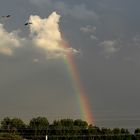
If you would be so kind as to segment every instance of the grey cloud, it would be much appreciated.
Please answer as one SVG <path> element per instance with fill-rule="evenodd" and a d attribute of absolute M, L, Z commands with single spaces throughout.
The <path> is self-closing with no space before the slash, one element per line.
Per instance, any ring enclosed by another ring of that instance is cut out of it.
<path fill-rule="evenodd" d="M 45 4 L 50 5 L 52 5 L 52 1 L 48 0 L 30 0 L 30 2 L 38 6 L 41 6 Z"/>
<path fill-rule="evenodd" d="M 92 10 L 88 9 L 86 5 L 84 4 L 82 4 L 70 6 L 65 2 L 59 1 L 53 1 L 53 2 L 49 0 L 40 0 L 42 1 L 38 0 L 30 0 L 30 2 L 40 7 L 43 7 L 44 5 L 48 6 L 52 11 L 52 9 L 55 10 L 59 12 L 63 15 L 68 15 L 73 17 L 74 18 L 82 20 L 89 19 L 93 19 L 97 20 L 99 18 L 97 14 Z"/>
<path fill-rule="evenodd" d="M 94 34 L 96 31 L 96 27 L 95 26 L 87 25 L 85 26 L 80 28 L 80 31 L 84 33 L 89 35 L 90 39 L 94 40 L 98 40 L 98 39 Z"/>
<path fill-rule="evenodd" d="M 103 51 L 103 55 L 104 54 L 108 57 L 113 54 L 119 51 L 120 50 L 120 46 L 118 42 L 115 40 L 106 40 L 108 41 L 104 41 L 98 44 L 100 45 L 98 46 L 102 47 Z"/>
<path fill-rule="evenodd" d="M 96 31 L 96 27 L 94 25 L 93 27 L 90 25 L 86 25 L 85 27 L 81 27 L 80 30 L 81 31 L 85 33 L 94 33 Z"/>
<path fill-rule="evenodd" d="M 98 40 L 98 38 L 94 35 L 90 35 L 90 38 L 93 40 Z"/>
<path fill-rule="evenodd" d="M 75 5 L 72 9 L 69 10 L 69 14 L 74 17 L 78 19 L 98 19 L 98 17 L 96 13 L 92 10 L 87 9 L 87 7 L 83 4 L 79 5 Z"/>

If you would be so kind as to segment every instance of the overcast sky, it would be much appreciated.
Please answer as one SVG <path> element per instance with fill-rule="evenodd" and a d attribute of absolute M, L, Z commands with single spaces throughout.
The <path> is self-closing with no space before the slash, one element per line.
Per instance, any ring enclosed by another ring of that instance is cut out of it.
<path fill-rule="evenodd" d="M 79 106 L 77 105 L 77 101 L 65 63 L 58 57 L 69 51 L 74 54 L 75 62 L 77 66 L 81 81 L 86 91 L 86 94 L 89 99 L 93 115 L 97 126 L 114 127 L 125 127 L 130 128 L 139 127 L 140 121 L 140 100 L 140 45 L 140 19 L 139 15 L 140 11 L 140 1 L 136 0 L 129 0 L 125 1 L 119 0 L 38 0 L 1 0 L 0 3 L 0 85 L 0 117 L 11 116 L 19 117 L 25 120 L 38 116 L 45 116 L 51 121 L 55 119 L 66 118 L 80 118 Z M 61 39 L 60 34 L 63 35 L 71 48 L 69 49 L 60 49 L 57 41 Z M 37 21 L 41 27 L 35 24 L 25 27 L 24 23 L 30 19 L 33 23 Z M 53 48 L 43 46 L 46 39 L 49 47 L 51 39 L 56 46 Z M 9 15 L 7 14 L 13 15 L 9 18 L 2 18 L 2 16 Z M 50 34 L 52 28 L 54 35 L 52 39 Z M 55 24 L 51 25 L 51 21 L 55 21 Z M 81 53 L 76 53 L 78 49 Z M 48 37 L 44 36 L 47 33 Z M 43 24 L 45 28 L 41 26 Z"/>

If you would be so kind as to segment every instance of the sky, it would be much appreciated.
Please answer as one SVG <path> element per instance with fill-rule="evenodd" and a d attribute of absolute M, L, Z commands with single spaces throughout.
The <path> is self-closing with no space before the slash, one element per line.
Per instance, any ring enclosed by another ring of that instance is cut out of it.
<path fill-rule="evenodd" d="M 74 91 L 70 74 L 64 61 L 67 53 L 72 53 L 82 85 L 86 92 L 86 97 L 88 98 L 91 110 L 95 120 L 95 125 L 103 127 L 114 127 L 135 128 L 139 127 L 140 121 L 139 99 L 140 99 L 140 53 L 140 20 L 139 15 L 140 11 L 139 7 L 140 1 L 136 0 L 128 0 L 127 1 L 117 0 L 65 0 L 0 0 L 0 7 L 0 66 L 0 119 L 6 116 L 17 117 L 27 120 L 37 116 L 46 116 L 50 122 L 56 119 L 66 118 L 70 118 L 74 119 L 81 118 L 78 102 Z M 32 24 L 28 26 L 23 25 L 29 20 Z M 67 42 L 68 48 L 61 47 Z M 2 17 L 10 14 L 11 18 Z"/>

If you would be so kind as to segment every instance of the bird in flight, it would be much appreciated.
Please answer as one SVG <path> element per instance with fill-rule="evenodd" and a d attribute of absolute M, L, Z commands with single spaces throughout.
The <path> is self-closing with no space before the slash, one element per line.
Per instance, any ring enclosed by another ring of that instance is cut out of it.
<path fill-rule="evenodd" d="M 23 25 L 28 26 L 26 25 L 31 25 L 33 23 L 29 22 L 27 22 Z"/>
<path fill-rule="evenodd" d="M 6 16 L 2 16 L 2 18 L 10 18 L 11 16 L 12 15 L 8 15 Z"/>

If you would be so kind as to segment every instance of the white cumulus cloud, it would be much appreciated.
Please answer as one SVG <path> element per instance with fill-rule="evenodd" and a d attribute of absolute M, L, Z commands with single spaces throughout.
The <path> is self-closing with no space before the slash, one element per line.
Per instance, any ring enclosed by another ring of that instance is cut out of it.
<path fill-rule="evenodd" d="M 20 38 L 17 36 L 17 32 L 16 31 L 10 32 L 10 33 L 6 31 L 6 30 L 2 24 L 0 24 L 0 40 L 1 38 L 0 43 L 0 53 L 6 55 L 12 55 L 15 48 L 19 47 L 20 46 L 21 46 Z"/>
<path fill-rule="evenodd" d="M 59 25 L 60 15 L 55 12 L 54 12 L 47 18 L 42 19 L 42 18 L 36 15 L 31 15 L 29 19 L 30 22 L 32 23 L 30 27 L 30 34 L 32 38 L 33 44 L 37 47 L 41 49 L 46 53 L 46 57 L 49 58 L 56 58 L 62 56 L 60 57 L 64 56 L 63 57 L 67 55 L 67 53 L 74 53 L 74 54 L 78 52 L 77 50 L 70 47 L 66 47 L 68 46 L 65 44 L 60 31 Z"/>

